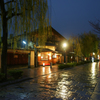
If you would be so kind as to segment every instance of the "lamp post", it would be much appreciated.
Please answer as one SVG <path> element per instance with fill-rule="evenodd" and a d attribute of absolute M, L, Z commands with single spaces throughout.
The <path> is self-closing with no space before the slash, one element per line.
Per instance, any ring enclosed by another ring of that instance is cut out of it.
<path fill-rule="evenodd" d="M 92 62 L 94 62 L 94 58 L 95 54 L 93 51 Z"/>
<path fill-rule="evenodd" d="M 22 41 L 23 43 L 23 48 L 25 48 L 26 42 L 27 41 Z"/>
<path fill-rule="evenodd" d="M 30 53 L 28 53 L 28 68 L 30 68 Z M 26 44 L 29 45 L 25 42 L 27 41 L 22 41 L 25 47 Z"/>
<path fill-rule="evenodd" d="M 64 53 L 64 63 L 66 63 L 66 48 L 67 44 L 65 43 L 63 43 Z"/>

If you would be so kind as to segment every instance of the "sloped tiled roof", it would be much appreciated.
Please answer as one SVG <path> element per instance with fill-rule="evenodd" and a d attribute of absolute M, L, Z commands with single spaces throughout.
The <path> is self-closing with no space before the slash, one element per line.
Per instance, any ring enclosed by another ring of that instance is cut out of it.
<path fill-rule="evenodd" d="M 51 26 L 52 30 L 53 33 L 61 38 L 65 39 L 66 41 L 66 38 L 64 37 L 52 27 Z"/>

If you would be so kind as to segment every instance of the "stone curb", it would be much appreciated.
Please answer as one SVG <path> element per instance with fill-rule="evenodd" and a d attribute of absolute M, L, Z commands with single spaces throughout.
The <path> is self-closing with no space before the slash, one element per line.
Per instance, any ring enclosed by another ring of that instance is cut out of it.
<path fill-rule="evenodd" d="M 90 100 L 99 100 L 100 98 L 100 77 L 99 75 L 98 80 L 96 86 L 93 93 L 90 98 Z M 99 74 L 99 73 L 98 72 L 98 74 Z"/>

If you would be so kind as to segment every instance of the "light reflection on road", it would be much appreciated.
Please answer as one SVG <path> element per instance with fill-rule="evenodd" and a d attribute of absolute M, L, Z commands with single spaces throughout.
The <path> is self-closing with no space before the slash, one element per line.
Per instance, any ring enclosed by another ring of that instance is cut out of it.
<path fill-rule="evenodd" d="M 26 98 L 26 100 L 55 100 L 52 98 L 58 98 L 58 100 L 89 100 L 93 92 L 97 82 L 97 77 L 99 72 L 100 74 L 100 63 L 94 63 L 96 62 L 92 63 L 91 63 L 80 66 L 74 67 L 75 68 L 60 71 L 59 72 L 57 68 L 55 69 L 51 69 L 50 66 L 41 67 L 36 69 L 32 69 L 28 70 L 31 72 L 30 74 L 32 77 L 37 76 L 39 77 L 33 78 L 33 80 L 29 80 L 25 82 L 20 83 L 6 87 L 3 87 L 0 91 L 2 91 L 2 95 L 0 92 L 0 97 L 7 95 L 8 95 L 10 99 L 8 100 L 13 100 L 9 94 L 12 93 L 12 95 L 16 96 L 17 97 L 18 95 L 19 100 Z M 0 100 L 4 100 L 5 99 L 0 99 Z M 14 92 L 15 90 L 15 94 Z M 20 97 L 19 95 L 20 93 Z M 31 99 L 32 98 L 34 99 Z"/>
<path fill-rule="evenodd" d="M 95 77 L 96 73 L 95 66 L 96 68 L 96 63 L 94 62 L 93 61 L 91 69 L 92 76 L 91 76 L 93 80 Z"/>
<path fill-rule="evenodd" d="M 55 95 L 58 99 L 59 98 L 65 99 L 66 98 L 67 100 L 68 90 L 67 85 L 71 84 L 70 83 L 70 81 L 68 84 L 65 77 L 69 75 L 65 74 L 61 74 L 62 77 L 63 75 L 63 79 L 59 82 L 58 83 L 57 89 Z"/>
<path fill-rule="evenodd" d="M 43 67 L 42 70 L 43 70 L 43 74 L 45 74 L 45 67 Z"/>

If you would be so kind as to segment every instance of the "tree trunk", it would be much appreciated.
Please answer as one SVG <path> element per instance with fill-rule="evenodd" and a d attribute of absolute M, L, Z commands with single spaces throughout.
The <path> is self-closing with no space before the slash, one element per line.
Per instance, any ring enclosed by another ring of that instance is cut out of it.
<path fill-rule="evenodd" d="M 1 61 L 1 72 L 5 74 L 5 79 L 7 79 L 7 41 L 8 33 L 7 22 L 6 13 L 4 5 L 4 0 L 0 0 L 1 14 L 2 18 L 2 22 L 3 34 L 3 42 L 2 40 L 3 44 L 2 50 Z"/>
<path fill-rule="evenodd" d="M 1 72 L 4 73 L 5 73 L 5 77 L 7 80 L 7 37 L 8 33 L 7 26 L 7 20 L 4 20 L 3 23 L 3 45 L 2 49 L 1 62 Z"/>

